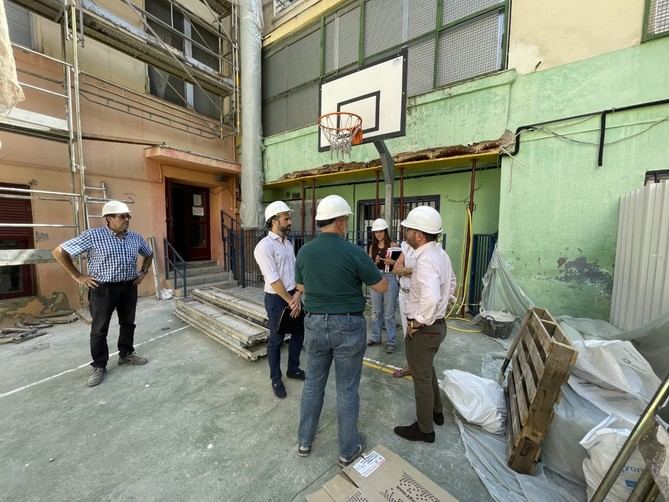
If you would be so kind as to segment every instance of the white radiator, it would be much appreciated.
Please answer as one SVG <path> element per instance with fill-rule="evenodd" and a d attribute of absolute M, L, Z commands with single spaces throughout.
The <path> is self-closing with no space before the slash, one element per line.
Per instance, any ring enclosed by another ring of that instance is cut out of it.
<path fill-rule="evenodd" d="M 669 312 L 669 180 L 659 183 L 652 183 L 621 197 L 610 322 L 623 330 L 635 329 L 664 313 Z"/>

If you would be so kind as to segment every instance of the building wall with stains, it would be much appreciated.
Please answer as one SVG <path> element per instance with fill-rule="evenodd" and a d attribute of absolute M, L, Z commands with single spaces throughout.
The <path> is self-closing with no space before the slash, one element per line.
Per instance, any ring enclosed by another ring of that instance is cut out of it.
<path fill-rule="evenodd" d="M 599 167 L 599 143 L 601 135 L 601 111 L 668 99 L 669 69 L 666 56 L 669 52 L 669 37 L 645 43 L 638 46 L 521 77 L 512 85 L 508 128 L 513 131 L 522 126 L 552 120 L 556 121 L 520 133 L 518 153 L 512 158 L 503 157 L 500 193 L 500 249 L 511 263 L 514 275 L 529 296 L 539 305 L 547 306 L 553 313 L 608 319 L 615 260 L 619 199 L 624 194 L 643 186 L 647 170 L 668 169 L 669 104 L 607 113 L 602 162 Z M 585 116 L 563 121 L 559 119 L 581 114 Z"/>
<path fill-rule="evenodd" d="M 537 304 L 549 308 L 553 313 L 608 319 L 614 268 L 619 196 L 643 185 L 646 171 L 668 168 L 666 139 L 669 135 L 669 105 L 652 106 L 607 114 L 602 166 L 598 166 L 601 112 L 667 98 L 669 83 L 669 36 L 631 47 L 558 66 L 540 72 L 523 74 L 510 70 L 416 97 L 408 102 L 406 137 L 386 141 L 391 154 L 436 146 L 455 145 L 498 138 L 506 131 L 513 133 L 521 126 L 549 121 L 542 129 L 521 132 L 519 152 L 512 158 L 501 156 L 502 169 L 497 194 L 490 200 L 493 205 L 499 200 L 499 245 L 520 284 Z M 317 127 L 313 126 L 266 138 L 264 162 L 266 181 L 276 180 L 288 172 L 308 170 L 333 162 L 330 153 L 317 153 Z M 351 161 L 367 161 L 379 156 L 371 145 L 354 148 Z M 449 192 L 448 176 L 434 180 L 430 190 L 444 194 Z M 463 217 L 454 224 L 456 237 L 464 224 Z M 442 217 L 453 224 L 453 216 L 442 207 Z M 405 191 L 418 190 L 416 182 L 405 183 Z M 450 255 L 457 261 L 460 250 L 449 247 Z M 572 120 L 560 120 L 575 115 L 584 115 Z M 328 194 L 328 190 L 319 190 L 319 196 Z"/>

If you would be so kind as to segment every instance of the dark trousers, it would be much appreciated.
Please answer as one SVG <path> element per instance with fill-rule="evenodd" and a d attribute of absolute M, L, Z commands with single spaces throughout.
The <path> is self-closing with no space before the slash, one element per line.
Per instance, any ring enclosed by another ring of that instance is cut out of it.
<path fill-rule="evenodd" d="M 433 432 L 433 413 L 442 413 L 443 411 L 439 387 L 433 363 L 435 355 L 446 336 L 446 325 L 442 323 L 439 327 L 435 325 L 426 327 L 416 332 L 411 339 L 406 337 L 405 344 L 406 357 L 413 381 L 415 395 L 417 420 L 420 431 L 424 433 Z"/>
<path fill-rule="evenodd" d="M 112 315 L 115 309 L 119 318 L 120 331 L 118 341 L 118 349 L 121 357 L 125 357 L 134 351 L 133 345 L 135 326 L 135 316 L 137 300 L 137 288 L 131 280 L 117 283 L 102 283 L 96 288 L 89 289 L 89 306 L 92 317 L 92 323 L 90 337 L 90 347 L 93 367 L 106 367 L 109 357 L 109 352 L 107 342 L 107 335 Z"/>
<path fill-rule="evenodd" d="M 289 305 L 277 294 L 273 294 L 265 293 L 264 303 L 268 317 L 270 334 L 267 345 L 267 356 L 270 372 L 270 376 L 272 383 L 277 383 L 281 381 L 282 375 L 280 367 L 280 351 L 284 340 L 285 334 L 278 334 L 277 332 L 283 310 Z M 288 365 L 287 372 L 290 373 L 296 372 L 300 367 L 299 357 L 302 349 L 304 338 L 304 328 L 302 323 L 300 323 L 300 328 L 296 329 L 297 332 L 291 334 L 289 344 Z"/>

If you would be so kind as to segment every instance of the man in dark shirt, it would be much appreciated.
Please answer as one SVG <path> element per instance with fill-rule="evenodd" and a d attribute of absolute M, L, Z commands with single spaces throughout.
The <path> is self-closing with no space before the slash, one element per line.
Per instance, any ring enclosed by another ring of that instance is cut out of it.
<path fill-rule="evenodd" d="M 320 232 L 316 239 L 302 247 L 297 256 L 295 277 L 298 289 L 304 292 L 305 322 L 305 349 L 308 356 L 307 374 L 301 401 L 298 454 L 305 457 L 310 454 L 323 403 L 325 389 L 331 365 L 334 360 L 337 395 L 337 411 L 340 466 L 348 465 L 364 451 L 366 444 L 358 429 L 359 398 L 358 391 L 366 342 L 366 323 L 363 312 L 366 301 L 361 288 L 363 281 L 378 292 L 387 292 L 388 284 L 365 251 L 345 240 L 348 229 L 348 217 L 352 212 L 347 202 L 341 196 L 329 195 L 318 204 L 316 219 Z"/>
<path fill-rule="evenodd" d="M 147 359 L 135 354 L 133 345 L 135 325 L 134 323 L 137 300 L 137 287 L 146 276 L 152 261 L 152 251 L 140 234 L 128 230 L 131 215 L 127 205 L 118 201 L 110 201 L 103 205 L 102 214 L 106 221 L 106 226 L 90 229 L 60 245 L 53 252 L 55 259 L 79 285 L 88 287 L 89 303 L 92 319 L 90 338 L 90 347 L 92 358 L 92 370 L 86 385 L 95 386 L 102 382 L 109 357 L 107 334 L 113 311 L 117 311 L 120 328 L 118 343 L 119 355 L 119 365 L 142 365 L 147 363 Z M 75 266 L 71 258 L 86 252 L 88 256 L 88 274 L 81 273 Z M 141 268 L 137 271 L 137 254 L 143 257 Z"/>

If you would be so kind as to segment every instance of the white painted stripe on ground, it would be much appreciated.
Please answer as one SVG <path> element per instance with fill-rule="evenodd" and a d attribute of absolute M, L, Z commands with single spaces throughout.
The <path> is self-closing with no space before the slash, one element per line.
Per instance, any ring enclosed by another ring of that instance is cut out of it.
<path fill-rule="evenodd" d="M 0 394 L 0 398 L 4 398 L 37 385 L 50 381 L 66 374 L 79 370 L 90 365 L 90 361 L 74 368 L 69 369 L 23 386 L 4 393 Z M 189 325 L 186 325 L 166 333 L 159 335 L 148 340 L 134 345 L 136 347 L 144 345 L 165 337 L 172 334 L 190 327 Z M 110 357 L 118 354 L 120 352 L 117 351 L 110 354 Z"/>

